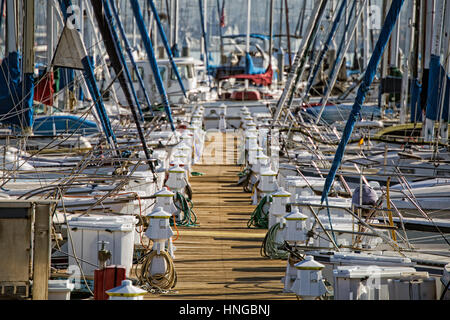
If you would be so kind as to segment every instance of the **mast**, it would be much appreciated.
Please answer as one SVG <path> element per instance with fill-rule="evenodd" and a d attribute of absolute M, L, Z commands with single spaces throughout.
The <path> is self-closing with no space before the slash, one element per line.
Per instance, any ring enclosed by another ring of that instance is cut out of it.
<path fill-rule="evenodd" d="M 247 0 L 247 26 L 246 45 L 246 54 L 248 58 L 247 60 L 246 58 L 246 62 L 249 63 L 250 55 L 250 42 L 251 22 L 251 0 Z M 245 81 L 245 90 L 248 90 L 249 88 L 249 81 L 247 78 Z"/>
<path fill-rule="evenodd" d="M 50 71 L 51 67 L 51 63 L 54 50 L 54 34 L 53 36 L 54 30 L 53 8 L 53 0 L 47 0 L 47 15 L 46 19 L 47 25 L 46 31 L 47 33 L 47 55 L 48 67 L 48 71 Z"/>
<path fill-rule="evenodd" d="M 414 47 L 411 59 L 411 70 L 412 80 L 411 84 L 410 121 L 412 123 L 416 123 L 417 121 L 421 121 L 421 116 L 422 114 L 420 104 L 420 93 L 422 85 L 419 80 L 420 78 L 419 73 L 421 69 L 420 49 L 421 47 L 421 22 L 422 0 L 414 0 L 415 4 L 414 23 L 414 41 L 413 47 Z"/>
<path fill-rule="evenodd" d="M 221 7 L 220 2 L 220 0 L 216 0 L 217 9 L 218 13 L 219 33 L 220 39 L 220 63 L 221 65 L 225 64 L 226 60 L 225 54 L 224 51 L 223 30 L 221 29 L 223 28 L 222 24 L 222 20 L 224 13 L 224 8 L 225 4 L 224 0 L 223 0 L 222 5 Z"/>
<path fill-rule="evenodd" d="M 97 44 L 101 43 L 98 33 L 96 31 L 96 27 L 94 23 L 94 19 L 92 10 L 91 6 L 87 5 L 86 7 L 85 5 L 88 21 L 91 23 L 87 24 L 90 26 L 92 33 L 94 42 Z M 101 52 L 100 51 L 99 57 L 101 61 L 103 74 L 106 82 L 109 83 L 112 79 L 111 74 L 106 61 L 106 55 Z M 111 86 L 111 92 L 112 98 L 114 101 L 118 101 L 116 90 L 114 86 Z M 120 109 L 118 103 L 116 103 L 117 109 L 117 113 L 120 114 Z M 93 53 L 92 53 L 95 57 L 95 52 L 94 48 L 97 46 L 93 46 Z M 90 94 L 90 90 L 88 90 L 89 92 Z"/>
<path fill-rule="evenodd" d="M 388 67 L 399 67 L 398 63 L 399 59 L 399 42 L 400 36 L 399 38 L 400 26 L 400 20 L 401 18 L 399 16 L 399 19 L 396 24 L 391 37 L 390 44 L 390 56 L 389 60 L 390 62 L 390 66 Z M 400 15 L 401 16 L 402 12 Z"/>
<path fill-rule="evenodd" d="M 86 81 L 86 84 L 94 102 L 95 108 L 108 144 L 118 157 L 122 157 L 117 147 L 117 140 L 111 125 L 111 123 L 105 108 L 102 95 L 97 85 L 94 72 L 94 68 L 88 54 L 80 34 L 78 30 L 72 27 L 69 27 L 69 19 L 73 19 L 73 12 L 69 13 L 67 9 L 72 6 L 71 0 L 60 0 L 59 2 L 62 14 L 63 12 L 65 26 L 56 51 L 55 56 L 57 56 L 58 51 L 64 43 L 63 50 L 67 51 L 69 45 L 73 49 L 70 53 L 74 55 L 69 61 L 60 61 L 61 65 L 56 64 L 54 58 L 53 63 L 57 66 L 68 68 L 75 68 L 78 70 L 84 70 L 83 74 Z"/>
<path fill-rule="evenodd" d="M 6 0 L 6 38 L 5 55 L 6 57 L 9 53 L 16 52 L 18 48 L 17 43 L 16 17 L 16 9 L 14 0 Z"/>
<path fill-rule="evenodd" d="M 444 46 L 443 50 L 444 64 L 444 83 L 442 92 L 442 96 L 441 107 L 442 105 L 441 114 L 442 112 L 440 127 L 440 142 L 446 144 L 448 143 L 449 134 L 448 130 L 450 102 L 450 1 L 446 0 L 446 5 L 444 21 L 445 21 L 443 36 L 443 40 L 442 42 Z M 445 48 L 445 43 L 447 45 Z"/>
<path fill-rule="evenodd" d="M 201 53 L 203 57 L 203 61 L 204 61 L 207 68 L 208 69 L 209 68 L 208 49 L 207 27 L 207 10 L 208 0 L 198 0 L 199 2 L 199 7 L 201 20 L 202 34 L 203 38 L 203 42 L 201 42 Z"/>
<path fill-rule="evenodd" d="M 273 31 L 274 23 L 273 25 L 274 19 L 274 0 L 270 0 L 270 18 L 269 27 L 270 31 L 269 32 L 270 36 L 269 45 L 269 64 L 272 65 L 273 46 Z"/>
<path fill-rule="evenodd" d="M 288 0 L 285 0 L 285 7 L 286 21 L 286 25 L 287 43 L 288 50 L 289 64 L 289 71 L 292 67 L 292 59 L 291 40 L 290 30 L 289 19 L 289 13 Z"/>
<path fill-rule="evenodd" d="M 336 151 L 334 159 L 331 168 L 328 173 L 322 193 L 321 203 L 328 199 L 328 195 L 339 167 L 340 167 L 345 151 L 347 145 L 358 117 L 360 114 L 362 106 L 366 97 L 367 92 L 374 79 L 379 64 L 395 24 L 398 19 L 399 14 L 405 0 L 394 0 L 387 15 L 378 40 L 360 86 L 350 115 L 343 132 L 341 140 Z"/>
<path fill-rule="evenodd" d="M 198 0 L 199 6 L 200 18 L 201 22 L 202 34 L 203 41 L 201 43 L 201 54 L 207 70 L 209 70 L 208 48 L 207 33 L 206 22 L 206 11 L 204 10 L 207 4 L 207 0 Z M 205 1 L 204 5 L 203 1 Z"/>
<path fill-rule="evenodd" d="M 429 70 L 428 93 L 426 112 L 426 117 L 424 129 L 424 137 L 425 141 L 433 141 L 434 137 L 434 127 L 435 121 L 439 120 L 439 101 L 438 97 L 442 87 L 440 82 L 441 80 L 441 65 L 440 60 L 443 23 L 445 5 L 444 0 L 436 0 L 434 23 L 432 29 L 432 35 L 430 49 Z M 434 8 L 427 8 L 434 10 Z"/>
<path fill-rule="evenodd" d="M 174 7 L 174 0 L 170 0 L 168 1 L 166 0 L 166 8 L 168 19 L 168 35 L 167 37 L 169 41 L 170 46 L 173 46 L 174 42 L 174 36 L 173 38 L 174 32 L 174 23 L 173 19 L 174 19 L 173 13 Z"/>
<path fill-rule="evenodd" d="M 111 8 L 113 14 L 123 41 L 129 58 L 141 88 L 143 91 L 145 99 L 149 108 L 153 114 L 152 104 L 151 103 L 146 89 L 142 77 L 141 73 L 140 73 L 133 55 L 132 49 L 129 42 L 124 29 L 123 25 L 121 21 L 116 7 L 114 3 L 114 0 L 110 0 Z"/>
<path fill-rule="evenodd" d="M 161 38 L 161 39 L 166 50 L 167 55 L 172 67 L 172 69 L 176 76 L 181 89 L 182 89 L 184 95 L 187 99 L 187 94 L 181 77 L 178 70 L 176 63 L 175 63 L 171 48 L 170 47 L 169 42 L 166 37 L 166 35 L 164 31 L 163 26 L 159 18 L 158 12 L 154 3 L 153 0 L 149 0 L 148 2 L 150 6 L 157 23 L 157 25 Z"/>
<path fill-rule="evenodd" d="M 303 0 L 303 4 L 300 12 L 295 31 L 295 35 L 298 37 L 302 37 L 303 32 L 304 16 L 305 18 L 306 4 L 307 0 Z"/>
<path fill-rule="evenodd" d="M 357 24 L 364 9 L 364 6 L 361 6 L 354 19 L 351 28 L 350 26 L 349 36 L 348 38 L 344 38 L 341 44 L 341 48 L 345 43 L 345 48 L 339 54 L 331 71 L 330 76 L 330 80 L 326 88 L 326 92 L 320 103 L 321 103 L 321 108 L 317 116 L 316 123 L 317 124 L 319 123 L 322 115 L 335 84 L 337 80 L 338 75 L 344 61 L 344 58 L 349 48 L 352 39 L 355 34 Z M 351 14 L 352 13 L 356 6 L 352 6 Z M 365 4 L 366 0 L 362 0 L 363 4 Z M 347 29 L 350 25 L 350 20 L 347 27 Z M 354 5 L 357 3 L 354 1 Z M 351 15 L 349 18 L 351 19 Z"/>
<path fill-rule="evenodd" d="M 410 9 L 407 17 L 408 25 L 404 51 L 403 68 L 402 86 L 400 106 L 400 123 L 402 124 L 406 123 L 407 108 L 408 86 L 409 75 L 410 71 L 411 60 L 411 50 L 413 45 L 414 33 L 414 18 L 416 7 L 415 9 L 416 1 L 414 0 L 410 4 Z"/>
<path fill-rule="evenodd" d="M 281 51 L 282 47 L 282 41 L 283 23 L 283 10 L 284 4 L 283 6 L 284 1 L 282 0 L 280 0 L 280 10 L 279 27 L 279 42 L 278 46 Z M 284 57 L 283 58 L 284 60 Z"/>
<path fill-rule="evenodd" d="M 131 76 L 125 58 L 122 53 L 122 50 L 118 36 L 115 30 L 111 8 L 106 0 L 102 3 L 92 0 L 93 6 L 96 10 L 98 23 L 102 33 L 106 42 L 113 40 L 113 45 L 108 46 L 108 54 L 112 62 L 113 66 L 121 84 L 124 89 L 124 93 L 127 98 L 133 119 L 135 123 L 145 156 L 148 162 L 149 167 L 152 172 L 155 173 L 155 169 L 151 157 L 150 151 L 147 145 L 142 127 L 138 117 L 138 113 L 136 111 L 136 107 L 138 109 L 143 121 L 143 117 L 142 113 L 133 84 Z M 125 72 L 126 78 L 128 80 L 129 86 L 126 83 L 125 76 L 121 71 L 122 67 Z M 100 16 L 98 13 L 103 8 L 104 15 Z M 133 104 L 131 94 L 132 92 L 136 105 Z M 102 25 L 102 17 L 104 19 L 105 27 L 104 29 Z"/>
<path fill-rule="evenodd" d="M 312 87 L 326 54 L 328 51 L 331 43 L 335 37 L 339 26 L 341 22 L 342 15 L 347 5 L 347 0 L 343 0 L 337 12 L 329 33 L 327 40 L 325 42 L 321 52 L 317 55 L 313 65 L 313 67 L 309 76 L 308 82 L 303 94 L 299 102 L 299 105 L 302 105 L 304 100 L 307 96 L 309 92 Z"/>
<path fill-rule="evenodd" d="M 433 0 L 422 0 L 422 27 L 420 48 L 421 60 L 421 72 L 420 70 L 422 85 L 422 93 L 420 98 L 420 102 L 422 114 L 426 112 L 428 96 L 429 75 L 430 67 L 430 50 L 432 34 L 432 26 L 434 11 L 434 5 Z M 425 126 L 422 127 L 423 131 Z"/>
<path fill-rule="evenodd" d="M 1 35 L 3 39 L 3 34 L 1 34 L 1 31 L 3 23 L 3 15 L 5 7 L 5 0 L 1 0 L 0 7 L 0 37 Z"/>
<path fill-rule="evenodd" d="M 172 116 L 172 112 L 170 106 L 168 98 L 158 66 L 154 50 L 149 36 L 147 30 L 142 13 L 140 5 L 138 0 L 130 0 L 136 22 L 141 35 L 141 36 L 152 70 L 156 85 L 159 93 L 169 121 L 172 131 L 175 131 L 175 128 Z"/>
<path fill-rule="evenodd" d="M 173 0 L 173 27 L 173 39 L 172 50 L 174 57 L 179 57 L 180 55 L 178 44 L 179 38 L 178 40 L 179 16 L 179 0 Z"/>
<path fill-rule="evenodd" d="M 381 62 L 381 80 L 387 77 L 388 73 L 389 55 L 388 56 L 389 51 L 390 41 L 388 41 L 387 48 L 388 49 L 384 51 Z M 379 91 L 380 89 L 379 104 L 380 110 L 384 110 L 387 104 L 387 100 L 388 96 L 386 94 L 382 93 L 381 92 L 381 81 L 380 82 Z M 382 19 L 385 19 L 389 5 L 388 2 L 392 1 L 390 0 L 383 0 L 382 15 Z"/>
<path fill-rule="evenodd" d="M 363 60 L 364 65 L 362 67 L 362 71 L 363 69 L 364 71 L 368 64 L 370 48 L 371 44 L 369 35 L 370 35 L 369 13 L 369 2 L 371 1 L 367 1 L 365 5 L 363 20 L 365 22 L 362 26 L 363 36 L 364 49 Z"/>
<path fill-rule="evenodd" d="M 328 1 L 326 0 L 317 1 L 309 20 L 307 31 L 305 37 L 303 38 L 294 62 L 293 67 L 290 73 L 284 90 L 277 104 L 277 108 L 274 115 L 274 123 L 278 121 L 282 112 L 285 108 L 289 97 L 289 105 L 292 101 L 294 92 L 298 82 L 299 81 L 304 70 L 304 65 L 306 62 L 307 55 L 312 45 L 315 36 L 318 30 L 320 23 L 319 23 L 325 11 Z M 290 114 L 289 106 L 287 106 L 286 111 Z"/>
<path fill-rule="evenodd" d="M 33 81 L 34 83 L 35 55 L 34 49 L 35 43 L 34 44 L 35 36 L 34 32 L 35 22 L 35 1 L 25 1 L 24 3 L 25 11 L 24 9 L 23 30 L 23 50 L 24 54 L 23 61 L 23 74 L 24 84 L 22 88 L 22 98 L 23 110 L 25 114 L 28 113 L 29 119 L 27 116 L 23 125 L 23 129 L 26 134 L 31 133 L 33 120 L 32 118 L 33 114 L 33 108 L 32 110 L 34 88 Z"/>

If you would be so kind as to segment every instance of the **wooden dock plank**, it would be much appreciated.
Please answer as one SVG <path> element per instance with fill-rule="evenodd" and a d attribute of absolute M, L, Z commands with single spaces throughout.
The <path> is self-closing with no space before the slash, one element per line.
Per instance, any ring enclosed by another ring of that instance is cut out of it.
<path fill-rule="evenodd" d="M 280 260 L 271 260 L 260 256 L 260 247 L 267 230 L 247 228 L 247 222 L 255 207 L 251 205 L 250 194 L 243 192 L 242 188 L 236 185 L 238 178 L 237 174 L 241 169 L 238 165 L 218 164 L 216 155 L 213 164 L 208 164 L 209 160 L 205 158 L 203 164 L 194 166 L 193 171 L 204 173 L 204 176 L 191 177 L 190 181 L 193 191 L 194 211 L 198 218 L 199 226 L 190 228 L 184 227 L 178 227 L 180 237 L 174 243 L 176 249 L 174 262 L 178 277 L 178 281 L 173 293 L 162 295 L 147 295 L 145 299 L 196 300 L 221 299 L 225 300 L 232 299 L 258 300 L 271 299 L 296 299 L 295 295 L 282 293 L 283 286 L 281 282 L 287 262 Z M 218 154 L 225 156 L 225 152 Z M 231 158 L 228 152 L 227 159 Z"/>

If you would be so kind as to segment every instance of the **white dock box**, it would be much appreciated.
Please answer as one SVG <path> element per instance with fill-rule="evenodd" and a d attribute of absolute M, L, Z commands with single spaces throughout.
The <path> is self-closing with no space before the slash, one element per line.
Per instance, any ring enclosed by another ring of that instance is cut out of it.
<path fill-rule="evenodd" d="M 68 221 L 73 241 L 74 249 L 69 238 L 68 241 L 69 265 L 77 265 L 74 255 L 78 257 L 83 271 L 86 276 L 94 276 L 94 269 L 98 269 L 95 265 L 99 266 L 98 256 L 98 252 L 101 248 L 100 242 L 106 242 L 105 249 L 111 251 L 111 260 L 108 264 L 115 265 L 120 265 L 126 267 L 128 277 L 132 264 L 134 248 L 135 226 L 138 221 L 134 216 L 100 216 L 79 217 L 75 217 Z"/>
<path fill-rule="evenodd" d="M 333 270 L 334 278 L 334 300 L 389 300 L 389 279 L 399 279 L 403 273 L 414 273 L 416 269 L 408 267 L 391 267 L 369 266 L 342 266 Z"/>
<path fill-rule="evenodd" d="M 68 280 L 49 280 L 48 283 L 48 300 L 70 300 L 71 291 L 74 289 L 75 285 Z"/>

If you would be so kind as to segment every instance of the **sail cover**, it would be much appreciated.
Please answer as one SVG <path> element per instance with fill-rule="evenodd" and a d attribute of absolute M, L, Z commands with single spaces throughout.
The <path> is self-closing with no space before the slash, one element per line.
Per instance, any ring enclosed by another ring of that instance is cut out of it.
<path fill-rule="evenodd" d="M 227 79 L 232 78 L 241 80 L 245 80 L 247 79 L 251 81 L 256 85 L 266 86 L 270 86 L 272 84 L 273 74 L 273 70 L 271 65 L 269 65 L 269 66 L 265 73 L 261 74 L 241 74 L 223 77 L 220 79 Z"/>
<path fill-rule="evenodd" d="M 245 58 L 246 62 L 246 66 L 245 73 L 251 75 L 264 74 L 267 70 L 264 68 L 259 68 L 254 65 L 252 58 L 249 53 L 246 53 L 246 57 Z"/>
<path fill-rule="evenodd" d="M 34 100 L 48 106 L 53 106 L 54 84 L 54 72 L 48 72 L 41 75 L 37 82 L 35 86 L 34 93 Z"/>
<path fill-rule="evenodd" d="M 0 66 L 0 122 L 2 123 L 14 125 L 23 128 L 32 127 L 33 123 L 33 107 L 34 85 L 34 80 L 32 74 L 26 74 L 22 80 L 20 67 L 21 63 L 21 55 L 17 52 L 10 52 L 6 58 L 2 62 Z"/>

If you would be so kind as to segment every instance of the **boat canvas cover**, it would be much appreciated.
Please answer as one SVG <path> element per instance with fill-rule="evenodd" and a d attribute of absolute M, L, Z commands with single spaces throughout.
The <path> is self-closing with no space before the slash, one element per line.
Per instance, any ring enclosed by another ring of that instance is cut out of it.
<path fill-rule="evenodd" d="M 54 72 L 49 72 L 41 75 L 37 82 L 35 86 L 34 95 L 34 100 L 48 106 L 53 106 L 54 82 Z"/>
<path fill-rule="evenodd" d="M 273 70 L 271 65 L 270 64 L 266 72 L 262 74 L 241 74 L 223 77 L 222 79 L 227 79 L 232 78 L 240 80 L 244 80 L 247 79 L 251 81 L 256 85 L 269 86 L 272 84 L 273 74 Z"/>
<path fill-rule="evenodd" d="M 29 74 L 25 74 L 23 79 L 21 79 L 21 71 L 20 67 L 21 63 L 21 55 L 17 52 L 10 52 L 6 58 L 2 62 L 0 66 L 0 122 L 17 126 L 24 128 L 32 126 L 33 118 L 33 101 L 34 89 L 33 75 Z"/>

